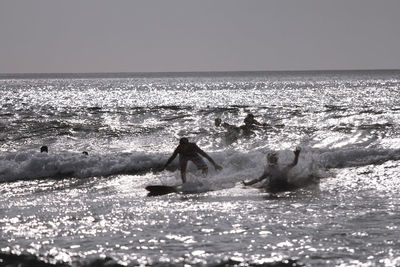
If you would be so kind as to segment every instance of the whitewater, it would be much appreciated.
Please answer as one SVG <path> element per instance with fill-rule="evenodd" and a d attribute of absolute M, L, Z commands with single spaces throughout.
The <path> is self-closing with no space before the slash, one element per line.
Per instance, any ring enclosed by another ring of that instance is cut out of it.
<path fill-rule="evenodd" d="M 64 266 L 99 266 L 109 264 L 116 266 L 374 266 L 400 266 L 400 260 L 400 188 L 400 71 L 325 71 L 321 72 L 255 72 L 68 74 L 0 74 L 0 264 L 35 262 L 41 264 Z M 147 185 L 179 185 L 181 181 L 177 158 L 165 171 L 159 171 L 177 146 L 181 137 L 187 137 L 210 155 L 223 169 L 217 172 L 208 161 L 209 172 L 206 178 L 190 162 L 188 168 L 188 184 L 191 194 L 179 193 L 149 197 L 145 189 Z M 270 151 L 279 154 L 279 165 L 284 166 L 294 160 L 293 149 L 301 147 L 299 162 L 289 173 L 289 180 L 303 185 L 297 190 L 272 194 L 258 188 L 243 186 L 242 181 L 260 177 L 267 163 L 266 156 Z M 265 126 L 255 127 L 249 135 L 233 132 L 213 124 L 216 118 L 239 127 L 249 112 Z M 40 146 L 48 146 L 48 153 L 40 153 Z"/>

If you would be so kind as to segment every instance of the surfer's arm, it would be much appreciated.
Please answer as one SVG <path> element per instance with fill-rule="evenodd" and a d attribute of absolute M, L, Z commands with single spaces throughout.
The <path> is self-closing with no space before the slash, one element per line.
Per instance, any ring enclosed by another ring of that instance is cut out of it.
<path fill-rule="evenodd" d="M 259 126 L 263 126 L 263 124 L 258 121 L 254 119 L 253 122 L 254 124 Z"/>
<path fill-rule="evenodd" d="M 247 182 L 246 181 L 242 181 L 242 183 L 246 186 L 252 185 L 256 183 L 260 182 L 265 179 L 269 177 L 269 171 L 268 173 L 267 171 L 263 173 L 263 175 L 256 179 L 251 180 Z"/>
<path fill-rule="evenodd" d="M 213 164 L 215 169 L 219 170 L 223 168 L 222 167 L 215 163 L 213 159 L 204 151 L 201 149 L 196 145 L 196 152 L 200 154 L 200 155 L 204 157 Z"/>
<path fill-rule="evenodd" d="M 166 163 L 163 168 L 164 169 L 173 161 L 178 154 L 179 152 L 179 147 L 177 147 L 171 156 Z"/>
<path fill-rule="evenodd" d="M 291 168 L 297 165 L 299 156 L 301 150 L 300 146 L 299 148 L 298 146 L 294 152 L 295 156 L 294 160 L 290 165 L 289 163 L 288 167 Z"/>

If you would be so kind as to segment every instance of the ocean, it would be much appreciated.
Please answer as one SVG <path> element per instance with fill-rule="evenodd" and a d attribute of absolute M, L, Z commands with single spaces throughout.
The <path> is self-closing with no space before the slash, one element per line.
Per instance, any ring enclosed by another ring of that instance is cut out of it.
<path fill-rule="evenodd" d="M 400 266 L 400 71 L 381 71 L 260 72 L 67 74 L 4 74 L 0 76 L 0 266 L 100 266 Z M 189 162 L 188 181 L 192 191 L 149 197 L 145 189 L 147 185 L 178 185 L 182 183 L 176 158 L 164 172 L 160 170 L 179 143 L 181 137 L 186 137 L 208 153 L 223 169 L 217 172 L 207 160 L 209 171 L 206 178 Z M 260 177 L 267 163 L 266 157 L 269 152 L 276 152 L 279 157 L 278 165 L 284 166 L 293 160 L 293 149 L 302 148 L 298 163 L 289 173 L 290 179 L 300 183 L 312 177 L 314 181 L 295 190 L 273 194 L 259 188 L 243 185 L 241 181 Z M 249 112 L 264 126 L 254 127 L 250 134 L 235 133 L 214 124 L 216 118 L 239 127 Z M 42 146 L 48 146 L 48 153 L 39 153 Z"/>

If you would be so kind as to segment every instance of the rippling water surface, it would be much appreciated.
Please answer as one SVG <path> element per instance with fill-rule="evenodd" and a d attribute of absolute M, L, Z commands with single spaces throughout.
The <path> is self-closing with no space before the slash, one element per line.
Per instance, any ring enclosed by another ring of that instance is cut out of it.
<path fill-rule="evenodd" d="M 49 77 L 4 77 L 0 81 L 0 229 L 0 258 L 5 262 L 5 255 L 34 255 L 40 260 L 52 263 L 61 262 L 72 265 L 87 264 L 96 260 L 108 263 L 108 257 L 122 265 L 190 265 L 201 266 L 223 264 L 255 265 L 269 263 L 295 264 L 310 266 L 398 266 L 400 262 L 399 164 L 400 154 L 400 72 L 392 71 L 364 72 L 276 73 L 225 73 L 137 75 Z M 153 172 L 164 164 L 182 136 L 187 136 L 210 154 L 225 169 L 216 173 L 211 166 L 208 178 L 202 178 L 193 166 L 189 166 L 189 181 L 202 181 L 207 190 L 192 194 L 172 194 L 148 198 L 144 186 L 151 184 L 175 185 L 181 183 L 176 161 L 167 172 Z M 319 182 L 295 191 L 273 195 L 255 188 L 244 187 L 239 181 L 260 177 L 266 162 L 266 153 L 276 151 L 283 166 L 293 159 L 292 151 L 297 145 L 302 148 L 298 165 L 291 173 L 290 179 L 299 180 L 313 176 Z M 214 125 L 214 118 L 239 126 L 249 111 L 268 126 L 255 129 L 251 136 L 235 136 Z M 38 153 L 41 145 L 49 146 L 49 154 Z"/>

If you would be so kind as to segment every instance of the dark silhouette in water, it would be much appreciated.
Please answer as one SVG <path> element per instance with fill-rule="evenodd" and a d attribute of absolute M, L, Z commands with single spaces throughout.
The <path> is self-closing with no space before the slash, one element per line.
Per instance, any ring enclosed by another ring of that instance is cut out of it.
<path fill-rule="evenodd" d="M 221 118 L 216 118 L 215 121 L 215 126 L 218 127 L 222 127 L 226 129 L 227 131 L 225 134 L 226 143 L 229 145 L 233 143 L 238 140 L 241 136 L 244 137 L 248 137 L 256 133 L 252 130 L 256 130 L 262 127 L 267 126 L 267 124 L 263 124 L 258 121 L 255 119 L 253 113 L 248 113 L 244 120 L 244 124 L 240 126 L 231 125 L 231 124 L 224 122 L 222 122 Z"/>
<path fill-rule="evenodd" d="M 245 136 L 249 136 L 255 133 L 252 131 L 261 128 L 259 127 L 264 127 L 268 125 L 265 123 L 261 123 L 255 119 L 253 114 L 252 113 L 248 113 L 244 120 L 244 125 L 240 126 L 240 127 L 243 131 L 243 135 Z"/>
<path fill-rule="evenodd" d="M 43 146 L 40 148 L 40 152 L 43 153 L 48 153 L 48 147 L 47 146 Z"/>
<path fill-rule="evenodd" d="M 288 173 L 293 167 L 297 165 L 299 156 L 301 149 L 297 147 L 294 152 L 295 156 L 294 161 L 290 164 L 281 169 L 278 165 L 278 155 L 272 152 L 268 154 L 267 158 L 268 164 L 263 174 L 258 178 L 247 182 L 243 181 L 243 185 L 247 186 L 255 184 L 267 179 L 268 177 L 268 180 L 265 186 L 267 190 L 272 193 L 276 193 L 276 192 L 292 190 L 296 188 L 296 186 L 288 182 L 288 176 L 287 178 Z"/>
<path fill-rule="evenodd" d="M 244 120 L 245 126 L 252 126 L 254 125 L 263 126 L 267 125 L 265 123 L 263 124 L 258 121 L 255 119 L 253 114 L 252 113 L 248 113 Z"/>
<path fill-rule="evenodd" d="M 178 146 L 173 153 L 164 166 L 162 170 L 164 170 L 175 158 L 179 153 L 179 163 L 181 174 L 182 182 L 185 183 L 186 181 L 186 170 L 188 161 L 192 161 L 196 165 L 198 169 L 202 170 L 203 175 L 207 175 L 208 169 L 206 164 L 200 156 L 201 155 L 207 159 L 213 164 L 215 169 L 218 170 L 222 169 L 222 167 L 215 163 L 213 159 L 205 152 L 201 149 L 194 143 L 190 143 L 187 138 L 181 138 Z"/>

